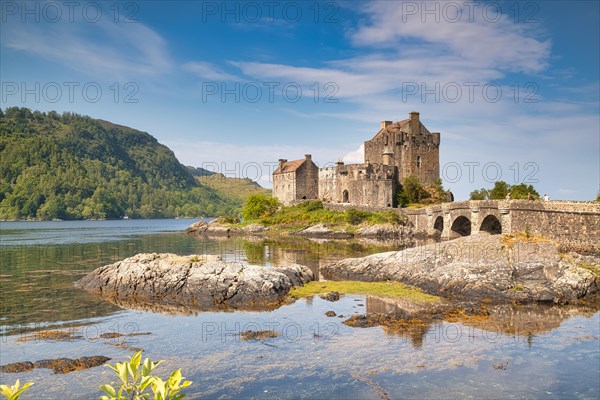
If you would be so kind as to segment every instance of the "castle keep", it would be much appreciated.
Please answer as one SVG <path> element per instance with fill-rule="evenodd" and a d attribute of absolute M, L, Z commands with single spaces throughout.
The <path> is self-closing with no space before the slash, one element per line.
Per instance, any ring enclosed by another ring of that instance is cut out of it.
<path fill-rule="evenodd" d="M 280 159 L 278 168 L 273 172 L 273 195 L 287 206 L 295 201 L 309 199 L 318 199 L 332 203 L 346 203 L 356 205 L 375 207 L 396 207 L 397 192 L 401 189 L 401 181 L 409 175 L 417 176 L 423 185 L 432 185 L 439 176 L 439 155 L 440 133 L 429 131 L 420 121 L 419 112 L 411 112 L 408 119 L 396 122 L 382 121 L 379 130 L 372 139 L 364 142 L 364 164 L 345 164 L 341 161 L 332 166 L 319 169 L 312 160 L 310 155 L 306 155 L 304 159 L 291 161 Z"/>

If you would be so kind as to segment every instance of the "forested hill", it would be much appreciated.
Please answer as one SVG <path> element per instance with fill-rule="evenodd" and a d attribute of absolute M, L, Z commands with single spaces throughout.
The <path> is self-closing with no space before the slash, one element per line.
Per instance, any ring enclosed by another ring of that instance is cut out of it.
<path fill-rule="evenodd" d="M 55 112 L 43 113 L 25 108 L 12 107 L 0 112 L 0 219 L 87 219 L 120 218 L 126 215 L 132 218 L 185 217 L 215 216 L 230 213 L 241 204 L 239 198 L 228 196 L 196 181 L 189 169 L 179 163 L 173 152 L 149 134 L 105 121 L 70 113 L 59 114 Z"/>

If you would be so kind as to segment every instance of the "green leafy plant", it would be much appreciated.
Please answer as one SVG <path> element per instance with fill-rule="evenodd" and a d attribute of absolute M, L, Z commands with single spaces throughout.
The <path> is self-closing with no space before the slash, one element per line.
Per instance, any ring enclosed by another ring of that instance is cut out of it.
<path fill-rule="evenodd" d="M 239 217 L 231 215 L 224 215 L 226 216 L 221 216 L 217 219 L 220 223 L 229 224 L 238 224 L 240 221 Z"/>
<path fill-rule="evenodd" d="M 263 194 L 256 194 L 250 196 L 247 198 L 242 210 L 242 216 L 244 221 L 251 221 L 267 217 L 275 213 L 281 204 L 276 198 L 269 197 Z"/>
<path fill-rule="evenodd" d="M 22 393 L 26 391 L 26 390 L 35 383 L 31 382 L 26 383 L 20 388 L 20 382 L 21 381 L 17 380 L 14 385 L 10 386 L 4 385 L 0 385 L 0 393 L 8 400 L 17 400 Z"/>
<path fill-rule="evenodd" d="M 427 198 L 432 197 L 425 189 L 421 184 L 419 178 L 416 176 L 412 175 L 405 178 L 402 183 L 402 190 L 398 194 L 398 203 L 401 207 L 405 207 L 410 204 L 416 204 Z"/>
<path fill-rule="evenodd" d="M 309 212 L 311 211 L 322 210 L 323 208 L 323 204 L 321 200 L 314 200 L 310 201 L 306 201 L 299 206 Z"/>
<path fill-rule="evenodd" d="M 183 378 L 180 369 L 174 371 L 166 381 L 157 376 L 151 375 L 152 371 L 163 362 L 161 361 L 154 363 L 148 357 L 142 362 L 142 351 L 140 350 L 130 357 L 130 361 L 107 366 L 113 370 L 119 378 L 120 382 L 112 383 L 122 385 L 117 389 L 112 385 L 107 384 L 99 386 L 108 396 L 101 396 L 99 400 L 147 400 L 152 398 L 153 400 L 176 400 L 184 398 L 185 394 L 179 393 L 182 389 L 190 385 L 192 381 L 185 381 L 182 383 Z M 152 397 L 148 390 L 151 389 L 153 397 Z"/>
<path fill-rule="evenodd" d="M 526 238 L 530 238 L 531 236 L 531 234 L 529 224 L 525 224 L 525 234 Z"/>
<path fill-rule="evenodd" d="M 354 225 L 360 224 L 364 220 L 368 217 L 368 214 L 369 213 L 352 208 L 347 210 L 346 211 L 346 221 L 351 224 Z"/>

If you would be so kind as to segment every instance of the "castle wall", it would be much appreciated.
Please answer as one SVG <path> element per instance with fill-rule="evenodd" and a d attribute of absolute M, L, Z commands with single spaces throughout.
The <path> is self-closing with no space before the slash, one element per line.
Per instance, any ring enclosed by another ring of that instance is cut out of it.
<path fill-rule="evenodd" d="M 295 200 L 314 199 L 318 199 L 318 180 L 319 168 L 311 161 L 309 160 L 301 165 L 296 171 L 296 185 Z"/>
<path fill-rule="evenodd" d="M 326 202 L 340 202 L 337 193 L 338 193 L 337 188 L 338 183 L 337 176 L 336 167 L 328 167 L 319 169 L 318 174 L 318 198 Z"/>
<path fill-rule="evenodd" d="M 397 173 L 395 167 L 389 166 L 358 164 L 347 165 L 339 164 L 335 167 L 324 168 L 319 171 L 319 198 L 327 202 L 336 203 L 348 203 L 366 206 L 391 207 L 394 203 L 397 185 Z"/>
<path fill-rule="evenodd" d="M 273 176 L 273 197 L 277 198 L 282 204 L 288 205 L 296 199 L 296 180 L 294 171 L 289 173 L 275 174 Z"/>
<path fill-rule="evenodd" d="M 365 179 L 363 180 L 352 180 L 348 181 L 349 202 L 353 204 L 376 207 L 391 207 L 394 203 L 393 199 L 394 195 L 394 186 L 395 182 L 391 179 Z"/>
<path fill-rule="evenodd" d="M 439 176 L 439 135 L 435 136 L 431 133 L 420 123 L 420 129 L 417 134 L 409 133 L 401 144 L 394 149 L 394 153 L 400 153 L 400 161 L 398 164 L 400 172 L 400 181 L 411 175 L 417 176 L 423 185 L 432 185 Z"/>

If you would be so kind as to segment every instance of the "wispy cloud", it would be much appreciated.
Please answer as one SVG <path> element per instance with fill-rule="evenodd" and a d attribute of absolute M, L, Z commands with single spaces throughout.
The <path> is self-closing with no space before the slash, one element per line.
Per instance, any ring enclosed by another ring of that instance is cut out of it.
<path fill-rule="evenodd" d="M 431 89 L 437 82 L 442 86 L 449 83 L 477 82 L 482 85 L 491 81 L 503 79 L 510 72 L 539 73 L 547 68 L 551 47 L 551 41 L 536 38 L 536 32 L 525 24 L 514 23 L 508 16 L 500 16 L 496 22 L 475 17 L 471 22 L 466 16 L 455 23 L 443 18 L 436 21 L 431 16 L 423 22 L 421 13 L 406 16 L 406 10 L 396 2 L 377 1 L 366 4 L 362 12 L 366 17 L 363 23 L 347 34 L 352 44 L 365 54 L 356 57 L 327 61 L 323 67 L 301 67 L 289 64 L 253 62 L 240 62 L 232 63 L 248 75 L 260 79 L 275 79 L 309 86 L 317 82 L 321 83 L 334 82 L 339 87 L 336 97 L 364 104 L 378 96 L 394 94 L 398 99 L 409 83 L 426 84 Z"/>
<path fill-rule="evenodd" d="M 161 36 L 149 27 L 141 23 L 115 23 L 110 19 L 104 18 L 95 23 L 81 22 L 69 23 L 67 19 L 57 23 L 40 22 L 36 23 L 22 23 L 18 20 L 13 19 L 4 24 L 0 42 L 2 47 L 23 51 L 63 65 L 71 69 L 96 77 L 100 76 L 112 79 L 132 78 L 139 75 L 156 75 L 169 71 L 172 65 L 166 42 Z"/>
<path fill-rule="evenodd" d="M 216 65 L 212 63 L 203 61 L 193 61 L 186 63 L 182 66 L 184 70 L 188 71 L 201 78 L 213 81 L 243 81 L 243 78 L 233 74 L 228 73 Z"/>
<path fill-rule="evenodd" d="M 475 2 L 460 2 L 462 16 L 455 18 L 458 14 L 437 12 L 438 15 L 426 14 L 424 8 L 432 9 L 431 4 L 413 3 L 418 9 L 412 10 L 395 2 L 378 1 L 367 4 L 363 11 L 369 18 L 350 36 L 354 43 L 360 46 L 375 46 L 396 51 L 406 45 L 411 40 L 418 40 L 418 46 L 435 51 L 435 55 L 448 54 L 460 57 L 465 65 L 528 73 L 539 72 L 547 67 L 551 44 L 549 40 L 540 40 L 530 36 L 531 24 L 519 24 L 514 22 L 508 14 L 503 15 L 481 10 L 482 4 Z M 477 8 L 478 12 L 465 15 L 468 10 Z M 444 2 L 435 2 L 433 5 L 440 9 Z"/>

